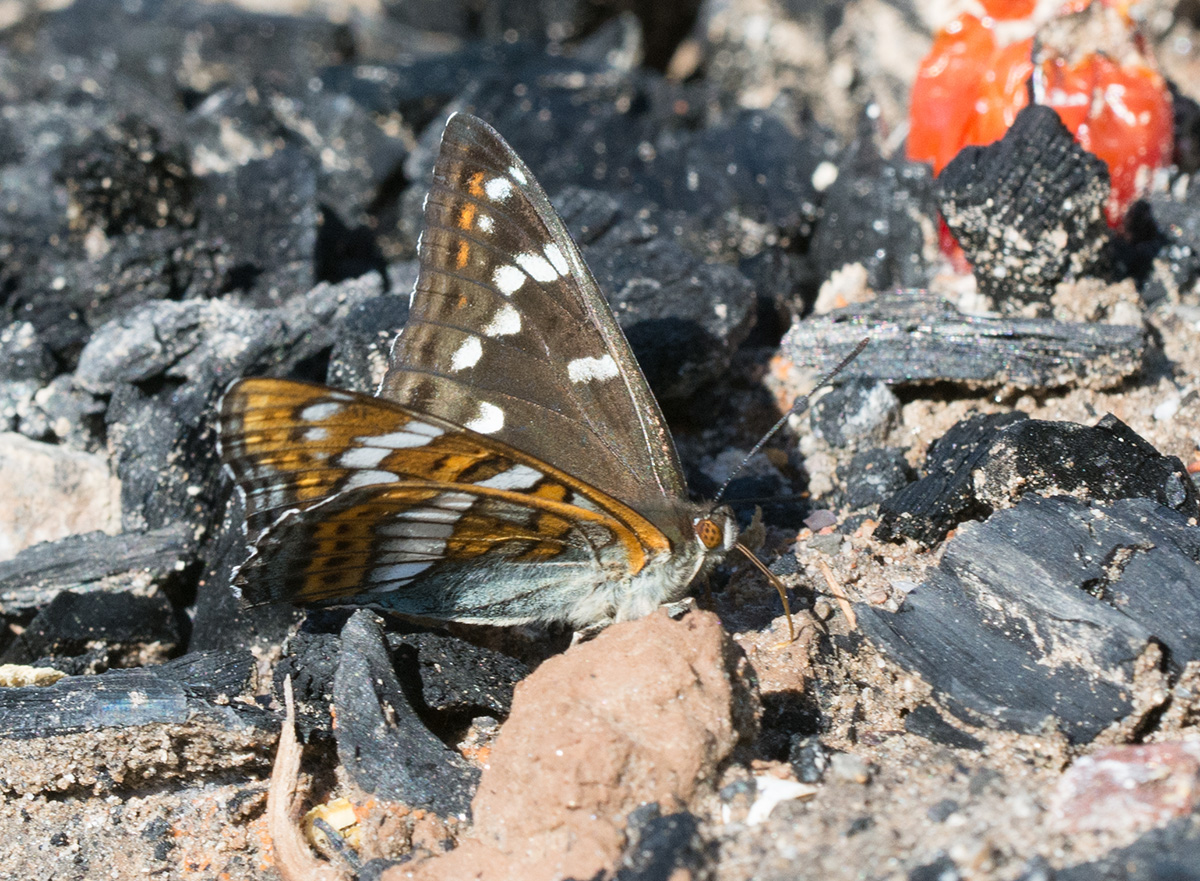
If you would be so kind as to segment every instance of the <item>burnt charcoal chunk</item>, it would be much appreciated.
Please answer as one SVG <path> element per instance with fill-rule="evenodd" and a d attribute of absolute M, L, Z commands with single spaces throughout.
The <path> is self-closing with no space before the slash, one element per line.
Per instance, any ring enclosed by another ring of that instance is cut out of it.
<path fill-rule="evenodd" d="M 869 303 L 850 306 L 794 323 L 780 344 L 784 356 L 796 365 L 827 373 L 844 358 L 866 337 L 871 343 L 840 375 L 845 379 L 872 379 L 893 383 L 947 380 L 966 383 L 1035 388 L 1074 387 L 1109 388 L 1141 370 L 1145 343 L 1141 327 L 1022 318 L 994 318 L 961 313 L 944 298 L 917 290 L 882 294 Z"/>
<path fill-rule="evenodd" d="M 49 382 L 53 378 L 56 368 L 55 362 L 48 348 L 39 338 L 36 330 L 30 322 L 18 321 L 0 329 L 0 382 L 20 381 L 25 380 L 35 382 L 39 387 Z"/>
<path fill-rule="evenodd" d="M 1008 414 L 1008 418 L 977 417 L 959 424 L 931 446 L 926 463 L 926 476 L 881 504 L 881 522 L 874 535 L 882 540 L 911 538 L 928 545 L 939 541 L 954 525 L 966 519 L 980 519 L 997 508 L 1013 505 L 1025 492 L 1070 493 L 1100 500 L 1147 498 L 1190 517 L 1200 516 L 1197 490 L 1180 459 L 1162 454 L 1109 413 L 1094 428 L 1066 422 L 1026 420 L 1022 414 Z M 984 426 L 989 425 L 1001 433 L 989 437 Z"/>
<path fill-rule="evenodd" d="M 439 713 L 451 713 L 468 719 L 474 715 L 508 716 L 515 686 L 531 672 L 527 665 L 506 655 L 454 638 L 431 633 L 418 633 L 403 635 L 390 635 L 388 640 L 396 668 L 400 670 L 415 670 L 419 678 L 419 693 L 426 709 Z"/>
<path fill-rule="evenodd" d="M 159 591 L 145 596 L 126 591 L 77 594 L 68 590 L 60 593 L 36 616 L 3 655 L 4 663 L 30 663 L 42 657 L 76 655 L 86 651 L 90 644 L 103 643 L 112 652 L 131 650 L 157 643 L 168 652 L 182 640 L 179 624 L 170 602 Z"/>
<path fill-rule="evenodd" d="M 837 469 L 843 485 L 847 504 L 853 511 L 876 504 L 894 495 L 908 485 L 914 476 L 901 448 L 871 450 L 856 454 L 848 465 Z"/>
<path fill-rule="evenodd" d="M 986 455 L 997 433 L 1027 418 L 1022 412 L 971 417 L 957 424 L 929 447 L 924 468 L 925 476 L 880 504 L 880 523 L 874 534 L 877 539 L 887 541 L 909 538 L 928 545 L 939 541 L 962 520 L 985 516 L 989 510 L 973 496 L 972 473 L 980 460 Z"/>
<path fill-rule="evenodd" d="M 198 193 L 201 227 L 206 235 L 223 238 L 229 244 L 228 269 L 224 281 L 227 288 L 256 293 L 267 303 L 276 304 L 281 297 L 310 289 L 317 281 L 313 262 L 318 242 L 320 212 L 317 200 L 318 161 L 298 148 L 288 146 L 263 159 L 252 160 L 228 174 L 206 176 Z"/>
<path fill-rule="evenodd" d="M 627 835 L 630 841 L 621 859 L 613 881 L 655 881 L 671 877 L 696 877 L 710 862 L 704 842 L 699 833 L 699 822 L 695 816 L 687 812 L 679 812 L 663 816 L 658 802 L 636 808 L 629 816 Z"/>
<path fill-rule="evenodd" d="M 810 420 L 813 433 L 834 447 L 843 448 L 882 442 L 890 429 L 899 419 L 899 400 L 884 382 L 865 380 L 852 380 L 837 385 L 812 405 Z"/>
<path fill-rule="evenodd" d="M 938 213 L 929 166 L 900 159 L 883 160 L 869 132 L 857 139 L 839 163 L 836 181 L 824 192 L 823 211 L 810 247 L 822 280 L 848 264 L 859 263 L 867 270 L 867 286 L 876 291 L 927 286 L 931 276 L 931 264 L 924 257 L 927 239 L 936 234 Z"/>
<path fill-rule="evenodd" d="M 444 815 L 467 815 L 479 772 L 430 732 L 406 697 L 391 664 L 378 616 L 361 609 L 349 619 L 342 631 L 342 643 L 334 685 L 334 702 L 338 723 L 335 730 L 339 758 L 355 783 L 363 790 L 383 798 L 433 810 Z"/>
<path fill-rule="evenodd" d="M 815 735 L 793 735 L 790 742 L 787 760 L 791 765 L 798 781 L 805 783 L 817 783 L 822 780 L 830 761 L 830 752 Z"/>
<path fill-rule="evenodd" d="M 152 125 L 135 117 L 126 117 L 115 124 L 95 133 L 80 145 L 64 151 L 58 177 L 65 185 L 70 202 L 73 227 L 80 233 L 96 227 L 110 236 L 167 226 L 190 227 L 195 221 L 195 193 L 197 186 L 187 154 L 181 147 L 167 144 L 161 133 Z"/>
<path fill-rule="evenodd" d="M 25 740 L 99 729 L 205 721 L 235 729 L 249 724 L 263 728 L 279 727 L 274 717 L 254 705 L 231 699 L 246 694 L 254 675 L 255 659 L 249 652 L 233 653 L 220 652 L 188 655 L 162 666 L 110 671 L 99 675 L 66 677 L 53 685 L 0 689 L 0 730 L 4 739 Z"/>
<path fill-rule="evenodd" d="M 1152 260 L 1148 275 L 1141 287 L 1142 298 L 1148 302 L 1155 302 L 1165 298 L 1174 301 L 1195 290 L 1200 280 L 1200 183 L 1194 175 L 1182 202 L 1166 194 L 1154 193 L 1148 196 L 1145 205 L 1152 227 L 1152 235 L 1157 251 Z"/>
<path fill-rule="evenodd" d="M 1195 814 L 1174 821 L 1163 827 L 1146 833 L 1129 846 L 1113 850 L 1099 860 L 1058 870 L 1052 875 L 1053 881 L 1169 881 L 1200 881 L 1200 819 Z"/>
<path fill-rule="evenodd" d="M 932 706 L 924 705 L 916 708 L 905 717 L 905 730 L 931 741 L 956 748 L 981 752 L 984 746 L 982 741 L 946 720 Z"/>
<path fill-rule="evenodd" d="M 908 881 L 958 881 L 962 877 L 952 859 L 947 856 L 942 856 L 931 862 L 913 869 L 908 876 Z"/>
<path fill-rule="evenodd" d="M 41 543 L 24 550 L 11 560 L 0 561 L 0 606 L 6 614 L 30 615 L 50 603 L 61 591 L 70 590 L 77 594 L 123 586 L 134 582 L 154 584 L 169 589 L 181 575 L 181 570 L 193 560 L 196 544 L 192 530 L 179 523 L 161 529 L 144 532 L 129 532 L 111 536 L 98 532 L 69 536 L 53 542 Z"/>
<path fill-rule="evenodd" d="M 976 498 L 994 508 L 1010 504 L 1026 492 L 1082 494 L 1095 499 L 1147 498 L 1189 517 L 1200 516 L 1196 487 L 1182 462 L 1177 457 L 1165 456 L 1110 413 L 1092 427 L 1066 422 L 1030 420 L 1009 427 L 992 445 L 973 476 Z"/>
<path fill-rule="evenodd" d="M 335 330 L 336 335 L 330 359 L 327 380 L 331 386 L 372 394 L 379 387 L 391 346 L 397 334 L 407 322 L 409 303 L 408 294 L 416 280 L 416 263 L 392 268 L 389 272 L 390 282 L 397 293 L 382 294 L 359 303 L 350 310 L 345 320 Z"/>
<path fill-rule="evenodd" d="M 1058 282 L 1101 270 L 1102 253 L 1109 237 L 1104 208 L 1109 192 L 1109 175 L 1104 162 L 1078 145 L 1053 109 L 1033 104 L 1022 110 L 1005 136 L 993 145 L 965 147 L 945 168 L 936 181 L 943 216 L 971 262 L 980 292 L 990 297 L 1004 311 L 1021 312 L 1027 304 L 1048 304 Z"/>
<path fill-rule="evenodd" d="M 866 606 L 859 620 L 867 635 L 904 667 L 917 671 L 952 713 L 970 723 L 1036 733 L 1050 720 L 1073 743 L 1085 743 L 1130 711 L 1135 662 L 1151 640 L 1161 645 L 1173 670 L 1200 656 L 1200 532 L 1179 513 L 1143 498 L 1089 504 L 1064 495 L 1048 499 L 1028 494 L 1016 507 L 993 514 L 986 522 L 960 530 L 947 545 L 943 560 L 927 581 L 908 594 L 897 613 Z"/>

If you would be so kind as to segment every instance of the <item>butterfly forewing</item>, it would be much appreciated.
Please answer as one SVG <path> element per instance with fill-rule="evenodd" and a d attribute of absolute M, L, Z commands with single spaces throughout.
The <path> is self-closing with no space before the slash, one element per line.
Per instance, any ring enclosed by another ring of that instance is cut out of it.
<path fill-rule="evenodd" d="M 644 513 L 662 508 L 663 500 L 684 500 L 686 490 L 675 451 L 659 409 L 619 327 L 556 212 L 524 164 L 488 125 L 472 117 L 456 114 L 447 125 L 427 202 L 420 251 L 420 272 L 406 326 L 396 343 L 381 395 L 503 441 L 607 491 Z"/>

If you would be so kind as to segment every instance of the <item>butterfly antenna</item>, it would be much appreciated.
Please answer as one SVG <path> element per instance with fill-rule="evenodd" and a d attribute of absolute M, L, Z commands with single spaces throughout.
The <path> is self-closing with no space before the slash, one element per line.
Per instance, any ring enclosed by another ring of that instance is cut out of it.
<path fill-rule="evenodd" d="M 731 483 L 750 461 L 786 423 L 793 415 L 804 411 L 815 393 L 830 384 L 867 346 L 869 339 L 865 337 L 849 354 L 830 371 L 824 375 L 809 393 L 796 399 L 792 406 L 755 445 L 738 466 L 734 469 L 721 487 L 713 502 L 713 508 L 719 505 Z"/>
<path fill-rule="evenodd" d="M 787 621 L 789 634 L 788 643 L 795 641 L 795 634 L 793 620 L 790 611 L 790 606 L 785 587 L 776 575 L 745 545 L 740 541 L 736 541 L 735 546 L 764 576 L 780 595 Z"/>

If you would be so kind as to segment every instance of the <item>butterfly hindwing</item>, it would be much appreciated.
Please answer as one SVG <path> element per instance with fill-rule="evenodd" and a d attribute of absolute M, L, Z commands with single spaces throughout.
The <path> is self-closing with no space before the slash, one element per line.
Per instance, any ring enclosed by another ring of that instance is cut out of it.
<path fill-rule="evenodd" d="M 420 270 L 406 327 L 397 340 L 381 395 L 496 438 L 607 490 L 643 512 L 667 499 L 685 499 L 686 488 L 672 442 L 659 409 L 623 335 L 572 239 L 529 170 L 494 130 L 479 120 L 459 113 L 448 121 L 425 209 L 425 226 L 420 245 Z"/>
<path fill-rule="evenodd" d="M 608 495 L 495 440 L 377 398 L 287 380 L 245 379 L 232 387 L 221 403 L 221 453 L 245 499 L 247 533 L 254 551 L 234 579 L 251 603 L 288 599 L 298 602 L 376 604 L 417 616 L 466 618 L 469 608 L 482 620 L 482 600 L 467 588 L 478 584 L 483 572 L 503 565 L 515 584 L 531 577 L 546 589 L 597 571 L 602 562 L 636 574 L 652 555 L 669 552 L 669 542 L 650 522 Z M 499 603 L 507 596 L 493 587 L 489 596 Z"/>

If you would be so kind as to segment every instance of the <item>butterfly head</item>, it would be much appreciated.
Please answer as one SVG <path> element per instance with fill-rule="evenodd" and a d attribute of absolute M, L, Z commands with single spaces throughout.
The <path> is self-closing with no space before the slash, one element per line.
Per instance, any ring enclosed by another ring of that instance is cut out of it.
<path fill-rule="evenodd" d="M 720 557 L 732 550 L 736 543 L 738 535 L 736 520 L 731 509 L 727 506 L 720 506 L 707 511 L 693 519 L 692 525 L 695 536 L 705 554 Z"/>

